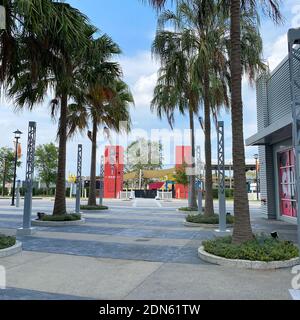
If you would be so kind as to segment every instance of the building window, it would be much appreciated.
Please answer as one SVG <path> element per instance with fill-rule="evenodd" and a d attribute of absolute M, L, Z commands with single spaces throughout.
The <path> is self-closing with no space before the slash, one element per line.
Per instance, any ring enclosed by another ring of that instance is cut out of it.
<path fill-rule="evenodd" d="M 280 207 L 280 214 L 283 216 L 293 217 L 297 217 L 296 201 L 295 196 L 295 157 L 293 149 L 290 149 L 283 152 L 278 153 L 279 175 L 279 185 Z"/>

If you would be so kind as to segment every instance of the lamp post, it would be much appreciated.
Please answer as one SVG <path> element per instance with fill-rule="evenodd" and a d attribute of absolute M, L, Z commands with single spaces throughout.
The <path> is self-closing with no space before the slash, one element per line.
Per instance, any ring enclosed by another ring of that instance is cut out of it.
<path fill-rule="evenodd" d="M 258 154 L 254 154 L 255 163 L 256 179 L 256 188 L 257 200 L 259 200 L 259 190 L 258 185 L 259 187 L 258 180 L 258 160 L 259 156 Z"/>
<path fill-rule="evenodd" d="M 13 132 L 15 135 L 15 157 L 14 162 L 15 160 L 14 167 L 14 171 L 13 184 L 12 195 L 12 199 L 11 206 L 14 206 L 15 204 L 15 194 L 16 176 L 17 165 L 18 157 L 18 148 L 19 140 L 21 136 L 22 132 L 19 130 L 15 130 L 17 131 Z"/>

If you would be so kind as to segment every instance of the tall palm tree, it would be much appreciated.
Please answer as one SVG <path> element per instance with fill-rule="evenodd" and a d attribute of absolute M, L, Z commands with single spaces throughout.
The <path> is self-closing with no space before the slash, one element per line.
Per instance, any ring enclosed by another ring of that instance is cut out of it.
<path fill-rule="evenodd" d="M 125 121 L 128 125 L 127 129 L 130 129 L 130 116 L 129 107 L 133 102 L 133 98 L 127 85 L 119 79 L 114 79 L 114 82 L 104 87 L 102 82 L 94 84 L 88 87 L 85 96 L 85 102 L 80 104 L 71 104 L 68 119 L 69 135 L 71 136 L 78 130 L 82 132 L 88 128 L 91 121 L 92 127 L 92 132 L 91 137 L 92 147 L 90 173 L 90 180 L 88 204 L 90 206 L 96 206 L 96 163 L 97 137 L 100 126 L 105 126 L 117 132 L 121 131 L 120 123 Z"/>
<path fill-rule="evenodd" d="M 234 172 L 235 189 L 234 196 L 234 206 L 235 222 L 233 234 L 233 243 L 241 243 L 247 241 L 253 238 L 252 230 L 250 220 L 249 203 L 246 189 L 245 162 L 245 153 L 243 129 L 243 114 L 242 91 L 242 61 L 241 26 L 241 22 L 242 12 L 255 9 L 258 4 L 262 5 L 264 10 L 277 22 L 281 19 L 279 8 L 277 0 L 229 0 L 220 0 L 226 7 L 230 7 L 231 27 L 231 48 L 230 55 L 231 79 L 232 101 L 231 105 L 232 127 L 233 144 L 232 148 Z"/>
<path fill-rule="evenodd" d="M 203 99 L 205 120 L 205 158 L 206 162 L 205 181 L 206 188 L 205 197 L 205 215 L 209 216 L 214 214 L 213 202 L 213 193 L 211 155 L 211 109 L 215 109 L 222 105 L 228 106 L 229 102 L 227 96 L 228 64 L 226 56 L 226 40 L 223 35 L 226 31 L 226 18 L 215 1 L 207 0 L 182 0 L 177 3 L 176 12 L 164 11 L 159 19 L 158 33 L 154 43 L 154 52 L 158 54 L 163 65 L 173 63 L 178 66 L 171 69 L 169 73 L 177 77 L 179 82 L 187 81 L 188 85 L 177 86 L 177 90 L 181 90 L 185 97 L 189 100 L 190 109 L 190 125 L 192 133 L 192 147 L 193 169 L 195 166 L 195 151 L 193 111 L 197 113 L 199 104 Z M 193 175 L 190 180 L 190 188 L 193 199 L 193 203 L 189 203 L 189 206 L 196 204 L 195 179 Z M 185 58 L 189 67 L 183 68 L 177 60 L 181 55 Z M 162 30 L 165 25 L 171 23 L 175 32 L 166 31 Z M 197 96 L 190 97 L 190 92 L 197 88 Z M 181 100 L 182 96 L 180 91 L 178 94 Z M 174 58 L 170 59 L 173 54 Z"/>
<path fill-rule="evenodd" d="M 242 75 L 244 71 L 250 76 L 250 80 L 254 78 L 258 63 L 257 55 L 253 55 L 254 59 L 251 59 L 251 54 L 248 54 L 248 61 L 243 60 L 243 53 L 247 53 L 247 49 L 253 50 L 257 53 L 261 52 L 262 43 L 256 48 L 248 37 L 242 37 L 242 30 L 248 29 L 242 22 L 242 17 L 250 11 L 252 16 L 256 13 L 258 3 L 262 6 L 264 14 L 265 12 L 277 23 L 282 20 L 277 0 L 219 0 L 218 2 L 223 8 L 224 13 L 228 15 L 230 19 L 230 42 L 228 48 L 228 54 L 230 58 L 231 90 L 231 101 L 232 131 L 233 141 L 232 148 L 234 171 L 235 188 L 234 199 L 234 206 L 235 222 L 233 236 L 233 243 L 240 243 L 253 238 L 250 220 L 249 205 L 246 188 L 245 163 L 245 155 L 243 129 L 243 115 L 242 92 Z M 155 8 L 160 9 L 167 1 L 160 0 L 148 0 Z M 246 46 L 242 44 L 243 38 L 248 45 Z M 176 0 L 177 3 L 182 0 Z"/>
<path fill-rule="evenodd" d="M 190 135 L 192 151 L 192 162 L 188 164 L 192 171 L 189 175 L 189 192 L 188 205 L 191 209 L 197 207 L 195 184 L 195 176 L 193 172 L 195 168 L 195 138 L 194 115 L 198 113 L 200 100 L 202 96 L 201 87 L 193 75 L 193 65 L 186 54 L 183 50 L 171 50 L 168 55 L 168 59 L 163 64 L 159 71 L 159 77 L 154 92 L 154 97 L 151 104 L 152 111 L 155 110 L 160 118 L 165 114 L 172 129 L 175 121 L 174 114 L 177 108 L 182 115 L 187 111 L 189 116 L 190 131 Z M 166 45 L 166 41 L 175 49 L 176 38 L 170 40 L 172 36 L 169 32 L 158 34 L 155 42 L 154 43 L 154 52 L 158 52 L 162 49 L 160 46 L 162 40 Z"/>
<path fill-rule="evenodd" d="M 44 23 L 37 32 L 25 29 L 20 36 L 16 37 L 15 40 L 18 44 L 18 61 L 12 73 L 7 76 L 6 84 L 8 93 L 15 101 L 17 106 L 21 108 L 25 106 L 32 109 L 35 104 L 43 101 L 49 89 L 55 92 L 55 99 L 52 100 L 52 105 L 58 108 L 60 113 L 58 133 L 59 143 L 58 169 L 55 200 L 53 214 L 56 215 L 66 214 L 65 190 L 66 168 L 66 148 L 67 132 L 66 128 L 68 99 L 77 95 L 80 84 L 73 79 L 80 65 L 84 64 L 89 53 L 91 40 L 96 28 L 90 25 L 86 17 L 76 9 L 65 3 L 55 1 L 45 0 L 52 7 L 51 16 L 47 19 L 43 19 L 44 13 L 47 17 L 43 4 L 40 19 Z M 35 9 L 30 5 L 29 6 L 30 11 Z M 35 19 L 39 20 L 37 15 Z"/>

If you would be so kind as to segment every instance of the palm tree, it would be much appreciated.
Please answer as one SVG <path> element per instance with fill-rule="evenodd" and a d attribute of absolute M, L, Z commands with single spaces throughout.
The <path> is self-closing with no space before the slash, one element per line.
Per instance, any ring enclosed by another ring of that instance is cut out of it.
<path fill-rule="evenodd" d="M 160 119 L 165 114 L 172 129 L 173 127 L 175 118 L 174 117 L 174 113 L 177 108 L 181 114 L 184 114 L 187 109 L 189 116 L 191 145 L 192 149 L 192 161 L 189 165 L 193 171 L 195 168 L 195 139 L 194 114 L 198 113 L 200 97 L 201 97 L 201 88 L 193 76 L 192 69 L 192 65 L 185 52 L 180 50 L 170 50 L 168 58 L 164 63 L 164 65 L 160 68 L 158 81 L 154 91 L 154 97 L 151 104 L 152 111 L 156 110 L 156 111 Z M 192 171 L 189 175 L 189 197 L 188 205 L 191 209 L 197 207 L 195 184 L 195 176 Z M 175 45 L 176 40 L 174 39 L 170 40 L 172 35 L 168 33 L 159 33 L 154 43 L 153 50 L 158 53 L 161 49 L 160 44 L 163 37 L 167 37 L 163 40 L 170 39 L 169 44 Z"/>
<path fill-rule="evenodd" d="M 90 121 L 92 124 L 91 140 L 92 144 L 91 162 L 90 173 L 90 182 L 88 204 L 90 206 L 96 206 L 96 161 L 97 139 L 98 130 L 100 126 L 104 126 L 117 132 L 121 131 L 120 122 L 126 121 L 128 125 L 127 129 L 130 129 L 130 118 L 129 107 L 132 102 L 133 104 L 133 98 L 127 85 L 119 79 L 114 79 L 113 83 L 103 87 L 103 83 L 94 83 L 88 87 L 85 96 L 85 103 L 71 105 L 68 118 L 69 136 L 71 136 L 78 130 L 82 132 L 89 126 Z"/>
<path fill-rule="evenodd" d="M 241 24 L 242 10 L 247 11 L 255 9 L 258 3 L 262 4 L 264 10 L 277 22 L 281 17 L 278 4 L 276 0 L 262 0 L 258 1 L 252 0 L 230 0 L 230 3 L 226 0 L 220 0 L 227 8 L 230 4 L 231 27 L 231 44 L 230 57 L 231 63 L 230 65 L 232 82 L 231 80 L 232 100 L 231 107 L 233 143 L 232 148 L 234 172 L 235 189 L 234 196 L 234 209 L 235 221 L 233 235 L 233 243 L 241 243 L 247 241 L 253 238 L 252 230 L 250 220 L 249 203 L 246 189 L 245 162 L 245 154 L 243 128 L 243 114 L 242 91 L 242 55 L 241 32 Z"/>
<path fill-rule="evenodd" d="M 237 243 L 246 241 L 252 238 L 252 234 L 249 211 L 249 207 L 246 189 L 244 141 L 243 134 L 242 100 L 241 95 L 241 83 L 242 71 L 249 75 L 250 80 L 254 80 L 255 76 L 264 66 L 261 61 L 262 43 L 258 29 L 258 20 L 256 12 L 256 7 L 257 1 L 245 0 L 219 0 L 226 21 L 231 18 L 230 33 L 230 39 L 225 37 L 228 32 L 218 35 L 227 42 L 227 53 L 230 58 L 228 62 L 230 69 L 230 77 L 229 82 L 232 93 L 231 97 L 232 101 L 232 132 L 233 140 L 234 178 L 236 182 L 235 189 L 239 192 L 235 192 L 234 213 L 235 211 L 236 221 L 234 230 L 233 241 Z M 269 13 L 277 22 L 280 17 L 277 1 L 268 0 L 264 1 L 260 1 L 263 6 L 264 11 Z M 151 1 L 158 9 L 163 5 L 165 1 Z M 202 15 L 198 15 L 200 22 L 202 24 Z M 206 109 L 206 118 L 208 118 L 208 109 Z M 206 152 L 210 149 L 206 144 Z M 206 153 L 206 161 L 210 156 Z M 182 3 L 182 0 L 177 0 L 177 3 Z M 211 124 L 207 121 L 206 126 Z M 268 3 L 271 7 L 266 7 Z"/>
<path fill-rule="evenodd" d="M 88 23 L 87 18 L 76 9 L 67 4 L 60 2 L 46 0 L 51 8 L 51 16 L 47 19 L 43 19 L 45 13 L 44 2 L 40 13 L 40 19 L 43 23 L 35 33 L 31 30 L 24 29 L 19 37 L 15 37 L 15 42 L 18 43 L 17 62 L 12 71 L 6 77 L 6 83 L 8 95 L 14 99 L 17 107 L 21 108 L 26 106 L 31 110 L 35 104 L 43 101 L 49 89 L 55 92 L 55 98 L 51 103 L 53 107 L 59 109 L 60 113 L 58 133 L 59 145 L 58 169 L 55 200 L 53 214 L 56 215 L 66 214 L 65 190 L 66 168 L 66 151 L 67 131 L 66 127 L 67 115 L 68 99 L 77 95 L 81 84 L 73 80 L 80 65 L 86 63 L 88 56 L 92 37 L 96 29 Z M 29 5 L 29 11 L 35 8 Z M 31 20 L 30 18 L 28 23 L 25 18 L 26 26 Z M 39 21 L 39 15 L 34 17 Z"/>
<path fill-rule="evenodd" d="M 193 114 L 198 112 L 198 108 L 201 101 L 204 105 L 205 123 L 205 151 L 206 167 L 205 182 L 206 186 L 205 201 L 205 215 L 214 215 L 213 202 L 211 152 L 211 109 L 214 110 L 222 105 L 228 106 L 229 103 L 227 95 L 228 64 L 226 57 L 226 40 L 223 36 L 226 30 L 226 19 L 214 1 L 178 1 L 176 12 L 164 11 L 160 17 L 158 31 L 154 44 L 154 51 L 160 58 L 163 65 L 174 64 L 173 68 L 169 70 L 169 77 L 175 77 L 180 84 L 176 84 L 174 89 L 179 91 L 176 96 L 181 100 L 185 98 L 188 100 L 191 133 L 192 153 L 193 163 L 192 168 L 195 168 L 195 154 L 194 125 Z M 192 196 L 192 202 L 188 205 L 195 207 L 196 203 L 195 180 L 195 175 L 190 178 L 190 188 Z M 173 108 L 170 108 L 170 102 L 161 101 L 161 108 L 168 108 L 168 113 L 173 115 L 174 109 L 179 102 L 171 98 L 171 104 L 173 101 Z M 162 30 L 165 25 L 171 23 L 175 30 L 174 32 L 166 31 Z M 168 87 L 170 81 L 167 81 L 165 90 L 167 96 L 171 92 Z M 188 60 L 184 63 L 178 63 L 179 58 Z M 197 91 L 196 96 L 193 91 Z"/>

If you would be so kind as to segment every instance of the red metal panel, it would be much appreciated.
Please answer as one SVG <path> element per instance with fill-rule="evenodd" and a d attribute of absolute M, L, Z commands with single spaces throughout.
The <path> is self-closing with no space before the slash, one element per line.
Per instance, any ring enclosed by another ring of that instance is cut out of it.
<path fill-rule="evenodd" d="M 119 198 L 119 193 L 123 188 L 124 164 L 124 150 L 122 146 L 106 146 L 105 151 L 104 177 L 104 198 Z"/>
<path fill-rule="evenodd" d="M 189 166 L 192 162 L 192 150 L 191 146 L 176 146 L 176 166 L 177 168 L 185 164 Z M 175 184 L 175 189 L 176 199 L 187 199 L 188 197 L 188 187 L 180 184 Z"/>

